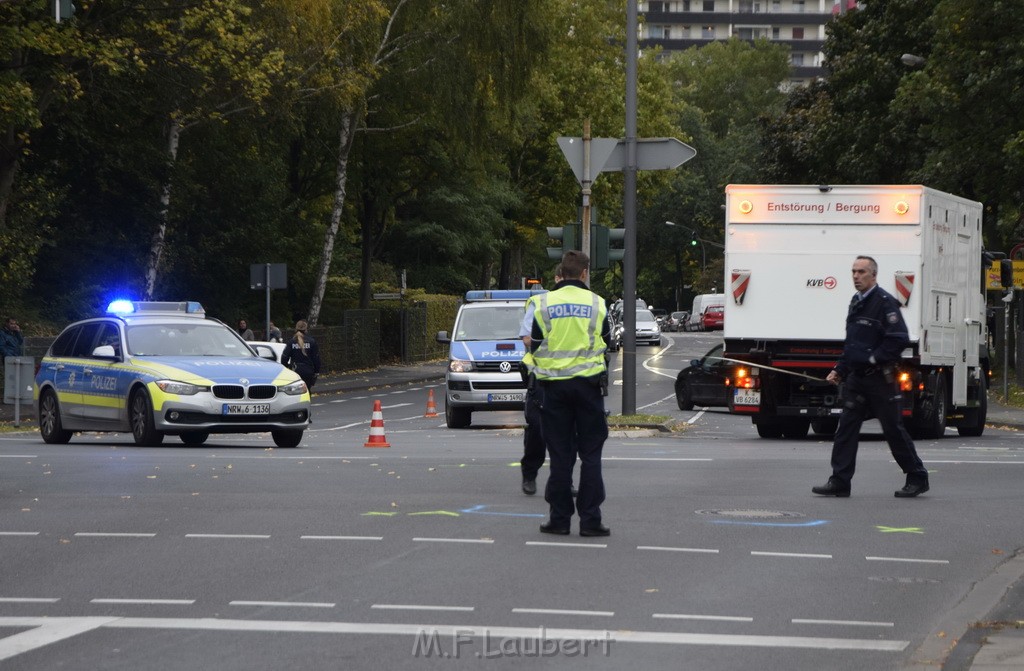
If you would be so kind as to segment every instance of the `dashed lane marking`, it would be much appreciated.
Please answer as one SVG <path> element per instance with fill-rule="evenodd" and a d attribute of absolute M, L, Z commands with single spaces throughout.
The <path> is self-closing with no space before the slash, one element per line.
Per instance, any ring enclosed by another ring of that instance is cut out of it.
<path fill-rule="evenodd" d="M 830 554 L 821 554 L 799 553 L 776 552 L 758 551 L 751 551 L 751 555 L 756 556 L 781 557 L 786 558 L 799 558 L 822 559 L 831 559 L 834 557 Z"/>
<path fill-rule="evenodd" d="M 665 551 L 672 552 L 695 553 L 719 554 L 721 550 L 715 549 L 692 548 L 674 547 L 648 546 L 637 546 L 637 550 Z"/>
<path fill-rule="evenodd" d="M 336 603 L 304 602 L 259 601 L 249 601 L 237 600 L 229 602 L 229 606 L 273 607 L 289 607 L 312 608 L 332 608 L 336 607 Z"/>
<path fill-rule="evenodd" d="M 373 604 L 370 609 L 387 610 L 402 610 L 425 611 L 462 612 L 471 612 L 475 611 L 475 607 L 469 606 L 450 606 L 428 605 L 404 604 Z"/>
<path fill-rule="evenodd" d="M 536 541 L 526 541 L 524 545 L 531 546 L 547 546 L 560 547 L 583 548 L 608 548 L 607 544 L 577 543 L 567 543 Z"/>
<path fill-rule="evenodd" d="M 73 535 L 76 537 L 88 537 L 111 538 L 153 538 L 157 534 L 153 533 L 117 532 L 77 532 Z"/>
<path fill-rule="evenodd" d="M 794 624 L 811 624 L 826 625 L 849 626 L 874 627 L 884 627 L 891 628 L 896 625 L 891 622 L 877 622 L 863 621 L 841 620 L 807 619 L 794 618 L 790 621 Z"/>
<path fill-rule="evenodd" d="M 868 556 L 864 558 L 868 561 L 886 561 L 895 562 L 914 563 L 937 564 L 947 565 L 951 562 L 947 560 L 925 559 L 913 558 L 901 558 L 872 556 Z"/>
<path fill-rule="evenodd" d="M 485 544 L 492 544 L 496 541 L 492 539 L 471 539 L 449 538 L 439 538 L 415 537 L 411 540 L 415 542 L 426 542 L 449 543 Z"/>
<path fill-rule="evenodd" d="M 753 622 L 753 617 L 737 616 L 718 616 L 710 615 L 688 614 L 654 613 L 651 618 L 660 619 L 675 619 L 688 620 L 711 621 L 734 622 Z"/>
<path fill-rule="evenodd" d="M 0 531 L 0 536 L 38 536 L 41 532 L 11 531 Z"/>
<path fill-rule="evenodd" d="M 268 534 L 265 535 L 261 534 L 185 534 L 185 538 L 212 539 L 268 539 L 272 536 Z"/>
<path fill-rule="evenodd" d="M 90 603 L 97 604 L 137 605 L 194 605 L 195 599 L 154 599 L 132 598 L 95 598 L 90 600 Z"/>
<path fill-rule="evenodd" d="M 523 608 L 512 608 L 510 612 L 521 614 L 541 614 L 564 615 L 596 616 L 605 617 L 614 617 L 614 611 L 577 610 L 561 609 Z"/>
<path fill-rule="evenodd" d="M 58 598 L 44 598 L 22 597 L 0 597 L 0 603 L 56 603 L 61 600 Z"/>
<path fill-rule="evenodd" d="M 299 538 L 305 540 L 370 540 L 379 541 L 383 540 L 383 536 L 349 536 L 315 535 L 304 535 Z"/>

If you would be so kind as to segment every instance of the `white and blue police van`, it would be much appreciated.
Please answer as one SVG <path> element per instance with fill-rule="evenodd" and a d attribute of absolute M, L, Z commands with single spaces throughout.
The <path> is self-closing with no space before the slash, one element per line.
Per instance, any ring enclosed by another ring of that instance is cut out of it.
<path fill-rule="evenodd" d="M 472 412 L 477 411 L 523 410 L 527 387 L 520 372 L 520 363 L 526 351 L 519 332 L 523 320 L 526 300 L 547 290 L 529 290 L 476 290 L 467 292 L 457 314 L 452 333 L 442 331 L 437 334 L 437 341 L 449 345 L 449 361 L 446 377 L 446 423 L 449 428 L 465 428 L 471 424 Z"/>

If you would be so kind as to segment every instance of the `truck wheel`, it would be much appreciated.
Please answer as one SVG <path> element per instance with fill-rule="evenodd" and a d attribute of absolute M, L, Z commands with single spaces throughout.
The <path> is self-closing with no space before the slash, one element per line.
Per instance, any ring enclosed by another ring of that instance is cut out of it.
<path fill-rule="evenodd" d="M 772 439 L 781 438 L 783 435 L 783 428 L 781 424 L 775 423 L 758 423 L 756 426 L 759 437 Z"/>
<path fill-rule="evenodd" d="M 987 383 L 983 377 L 980 385 L 979 394 L 979 403 L 978 407 L 967 411 L 965 419 L 967 423 L 957 429 L 960 436 L 967 437 L 973 437 L 982 436 L 987 418 Z"/>
<path fill-rule="evenodd" d="M 794 439 L 804 439 L 808 434 L 810 424 L 808 421 L 794 420 L 795 421 L 788 422 L 783 426 L 782 433 L 785 438 Z"/>
<path fill-rule="evenodd" d="M 464 408 L 453 407 L 446 402 L 445 415 L 447 428 L 465 428 L 471 425 L 471 410 Z"/>
<path fill-rule="evenodd" d="M 920 404 L 921 411 L 917 425 L 918 432 L 921 437 L 927 439 L 933 439 L 942 438 L 945 434 L 947 405 L 945 376 L 939 373 L 936 378 L 932 396 Z"/>
<path fill-rule="evenodd" d="M 811 421 L 811 428 L 815 434 L 829 436 L 834 435 L 838 427 L 838 419 L 821 419 Z"/>

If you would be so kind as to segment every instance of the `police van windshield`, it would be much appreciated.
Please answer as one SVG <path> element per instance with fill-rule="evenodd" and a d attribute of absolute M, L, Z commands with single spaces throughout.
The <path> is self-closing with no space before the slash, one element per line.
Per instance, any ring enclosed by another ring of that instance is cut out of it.
<path fill-rule="evenodd" d="M 517 340 L 525 308 L 523 304 L 517 305 L 502 304 L 463 309 L 455 326 L 455 341 L 476 341 Z"/>
<path fill-rule="evenodd" d="M 200 323 L 194 324 L 143 324 L 126 327 L 127 348 L 132 355 L 141 356 L 195 356 L 250 357 L 255 356 L 235 334 L 225 327 L 215 323 Z"/>

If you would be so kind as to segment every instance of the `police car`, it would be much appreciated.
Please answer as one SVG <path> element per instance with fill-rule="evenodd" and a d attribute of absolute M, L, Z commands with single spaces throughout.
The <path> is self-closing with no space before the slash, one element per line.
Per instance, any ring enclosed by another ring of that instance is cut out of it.
<path fill-rule="evenodd" d="M 526 386 L 520 373 L 520 362 L 525 354 L 525 347 L 519 335 L 527 298 L 545 290 L 478 290 L 467 292 L 464 302 L 457 314 L 452 335 L 443 330 L 437 334 L 437 341 L 449 345 L 449 363 L 446 375 L 446 425 L 450 428 L 462 428 L 470 426 L 473 411 L 522 410 L 524 406 Z"/>
<path fill-rule="evenodd" d="M 56 339 L 39 365 L 34 391 L 41 436 L 46 443 L 67 444 L 75 431 L 131 432 L 137 445 L 160 445 L 165 435 L 176 435 L 188 446 L 202 445 L 212 433 L 270 432 L 278 447 L 296 447 L 310 423 L 310 393 L 300 376 L 275 362 L 269 347 L 259 355 L 233 330 L 218 320 L 206 317 L 200 303 L 134 302 L 116 301 L 109 306 L 106 316 L 72 323 Z"/>

